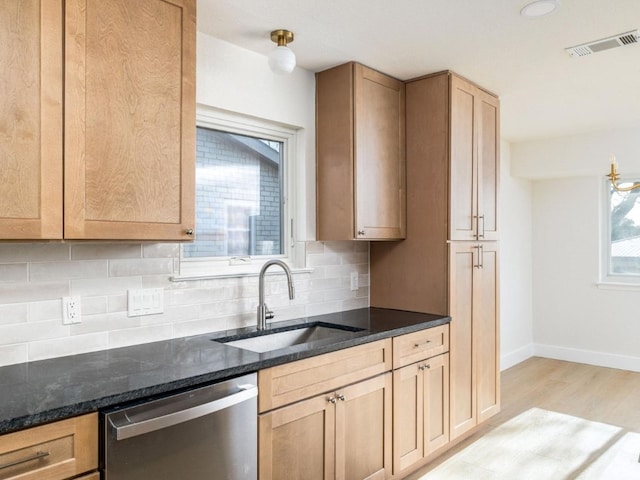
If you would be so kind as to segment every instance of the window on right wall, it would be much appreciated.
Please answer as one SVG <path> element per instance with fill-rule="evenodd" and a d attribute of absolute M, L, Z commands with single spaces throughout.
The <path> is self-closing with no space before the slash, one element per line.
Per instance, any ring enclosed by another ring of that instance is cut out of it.
<path fill-rule="evenodd" d="M 603 281 L 609 283 L 640 284 L 640 188 L 627 192 L 617 192 L 608 181 L 605 190 L 606 195 L 605 210 L 606 231 L 604 237 L 603 260 Z M 619 187 L 624 187 L 640 181 L 640 177 L 619 183 Z"/>

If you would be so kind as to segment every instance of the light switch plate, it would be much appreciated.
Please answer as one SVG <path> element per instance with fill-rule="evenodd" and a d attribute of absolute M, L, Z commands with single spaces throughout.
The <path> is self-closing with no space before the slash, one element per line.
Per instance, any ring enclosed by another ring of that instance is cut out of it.
<path fill-rule="evenodd" d="M 164 309 L 164 288 L 150 288 L 148 289 L 128 289 L 128 316 L 131 317 L 163 313 Z"/>

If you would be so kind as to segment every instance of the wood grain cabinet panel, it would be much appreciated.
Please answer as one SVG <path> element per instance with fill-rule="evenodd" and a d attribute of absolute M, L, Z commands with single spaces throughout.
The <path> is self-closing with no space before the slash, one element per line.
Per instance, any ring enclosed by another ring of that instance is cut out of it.
<path fill-rule="evenodd" d="M 496 242 L 475 243 L 471 242 L 453 242 L 451 246 L 451 278 L 452 288 L 451 315 L 454 320 L 450 323 L 451 389 L 451 439 L 458 437 L 497 413 L 500 407 L 499 351 L 499 316 L 498 251 Z"/>
<path fill-rule="evenodd" d="M 195 2 L 191 0 L 67 0 L 65 31 L 65 238 L 104 239 L 189 239 L 188 230 L 193 228 L 195 140 Z"/>
<path fill-rule="evenodd" d="M 385 479 L 391 477 L 392 379 L 391 372 L 305 400 L 259 415 L 259 480 L 344 480 Z"/>
<path fill-rule="evenodd" d="M 356 63 L 348 63 L 316 74 L 317 184 L 317 239 L 322 240 L 391 240 L 404 238 L 406 233 L 405 122 L 405 90 L 403 82 Z"/>
<path fill-rule="evenodd" d="M 0 436 L 0 478 L 8 480 L 65 480 L 98 468 L 98 422 L 97 413 L 93 413 Z M 96 478 L 97 473 L 91 473 L 85 478 L 90 479 Z"/>
<path fill-rule="evenodd" d="M 499 114 L 497 98 L 460 77 L 451 75 L 450 80 L 451 101 L 450 142 L 450 240 L 498 240 L 497 210 L 498 206 L 498 170 Z"/>
<path fill-rule="evenodd" d="M 0 63 L 3 67 L 0 82 L 2 93 L 0 97 L 0 195 L 0 239 L 62 239 L 62 168 L 63 42 L 63 0 L 5 0 L 0 11 Z"/>
<path fill-rule="evenodd" d="M 263 412 L 362 380 L 392 370 L 392 339 L 385 339 L 281 365 L 261 370 L 258 374 L 259 390 L 259 412 Z"/>
<path fill-rule="evenodd" d="M 0 13 L 0 59 L 4 67 L 2 77 L 3 94 L 0 102 L 0 239 L 92 239 L 191 240 L 188 230 L 194 229 L 195 141 L 195 0 L 6 0 Z"/>

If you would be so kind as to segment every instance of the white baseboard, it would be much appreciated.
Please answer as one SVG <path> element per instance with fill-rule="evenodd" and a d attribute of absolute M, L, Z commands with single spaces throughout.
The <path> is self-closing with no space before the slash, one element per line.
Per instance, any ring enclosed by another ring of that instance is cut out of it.
<path fill-rule="evenodd" d="M 507 369 L 525 360 L 534 356 L 534 345 L 535 344 L 531 343 L 520 348 L 514 351 L 501 355 L 501 361 L 500 370 L 502 371 Z"/>
<path fill-rule="evenodd" d="M 600 352 L 550 345 L 534 344 L 533 353 L 536 356 L 592 365 L 618 369 L 640 372 L 640 357 L 637 357 Z"/>

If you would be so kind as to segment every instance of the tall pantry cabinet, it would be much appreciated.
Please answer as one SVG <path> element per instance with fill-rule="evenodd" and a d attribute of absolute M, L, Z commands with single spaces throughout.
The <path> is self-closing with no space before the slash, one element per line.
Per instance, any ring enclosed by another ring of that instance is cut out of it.
<path fill-rule="evenodd" d="M 495 96 L 447 70 L 410 81 L 406 85 L 407 188 L 407 235 L 405 241 L 389 243 L 371 242 L 371 306 L 451 315 L 450 334 L 450 439 L 454 440 L 499 411 L 499 351 L 498 214 L 499 101 Z"/>

